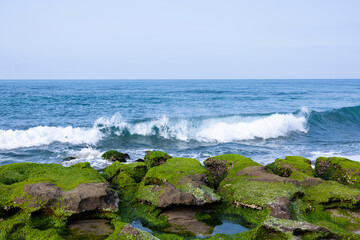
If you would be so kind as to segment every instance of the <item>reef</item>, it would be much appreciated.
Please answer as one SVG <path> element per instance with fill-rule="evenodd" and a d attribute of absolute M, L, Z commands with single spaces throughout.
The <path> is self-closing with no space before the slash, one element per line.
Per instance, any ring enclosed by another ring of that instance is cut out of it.
<path fill-rule="evenodd" d="M 197 159 L 172 157 L 161 151 L 146 152 L 143 162 L 122 163 L 130 156 L 112 150 L 105 153 L 103 157 L 115 162 L 100 171 L 93 169 L 89 163 L 80 163 L 67 168 L 57 164 L 18 163 L 0 166 L 0 239 L 105 239 L 109 240 L 124 239 L 239 239 L 360 239 L 360 163 L 349 159 L 333 157 L 329 158 L 321 157 L 317 159 L 314 167 L 309 159 L 297 156 L 288 156 L 283 159 L 276 159 L 273 163 L 263 166 L 249 158 L 235 154 L 230 154 L 211 157 L 205 160 L 203 166 Z"/>

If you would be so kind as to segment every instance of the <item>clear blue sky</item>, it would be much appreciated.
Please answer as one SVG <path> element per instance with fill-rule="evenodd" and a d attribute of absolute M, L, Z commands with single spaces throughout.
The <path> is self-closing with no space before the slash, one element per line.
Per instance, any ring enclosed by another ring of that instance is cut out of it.
<path fill-rule="evenodd" d="M 268 78 L 360 78 L 360 0 L 246 0 L 177 0 L 102 0 L 0 0 L 0 79 L 87 78 L 93 79 L 106 78 L 126 79 L 139 78 Z"/>

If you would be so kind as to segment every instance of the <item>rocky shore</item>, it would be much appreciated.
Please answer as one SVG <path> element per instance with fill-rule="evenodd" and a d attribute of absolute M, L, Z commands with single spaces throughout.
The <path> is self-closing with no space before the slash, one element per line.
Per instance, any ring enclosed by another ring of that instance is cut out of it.
<path fill-rule="evenodd" d="M 215 156 L 207 159 L 203 166 L 196 159 L 172 157 L 161 151 L 146 152 L 143 161 L 124 163 L 130 156 L 114 151 L 108 151 L 103 157 L 115 162 L 101 171 L 94 170 L 89 163 L 80 163 L 67 168 L 57 164 L 18 163 L 0 166 L 0 239 L 105 239 L 109 240 L 124 239 L 192 239 L 196 238 L 215 239 L 360 239 L 360 188 L 360 163 L 348 159 L 335 157 L 327 158 L 321 157 L 316 160 L 314 168 L 310 159 L 296 156 L 289 156 L 284 159 L 277 159 L 271 164 L 263 166 L 249 158 L 234 154 Z M 215 229 L 221 225 L 226 229 L 218 233 Z"/>

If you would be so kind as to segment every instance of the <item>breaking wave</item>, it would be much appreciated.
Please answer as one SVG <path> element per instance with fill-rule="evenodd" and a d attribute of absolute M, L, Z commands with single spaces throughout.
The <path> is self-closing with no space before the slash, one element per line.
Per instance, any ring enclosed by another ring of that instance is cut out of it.
<path fill-rule="evenodd" d="M 63 127 L 58 127 L 40 126 L 23 130 L 0 130 L 0 149 L 12 149 L 24 147 L 30 147 L 50 144 L 56 142 L 74 144 L 87 144 L 94 145 L 108 136 L 127 137 L 137 136 L 150 137 L 154 137 L 166 139 L 173 139 L 183 141 L 216 142 L 226 142 L 256 139 L 265 139 L 284 137 L 293 132 L 307 133 L 307 111 L 299 111 L 299 113 L 293 113 L 283 114 L 277 113 L 266 115 L 241 115 L 220 117 L 216 118 L 188 119 L 171 119 L 165 116 L 155 119 L 149 119 L 131 123 L 124 120 L 120 114 L 116 114 L 111 117 L 101 117 L 96 120 L 92 128 L 75 128 L 71 126 Z"/>
<path fill-rule="evenodd" d="M 0 149 L 12 149 L 24 147 L 30 147 L 50 144 L 54 142 L 68 143 L 73 144 L 94 144 L 99 141 L 102 137 L 102 133 L 98 129 L 94 128 L 74 128 L 70 126 L 64 127 L 37 126 L 26 130 L 0 130 Z"/>

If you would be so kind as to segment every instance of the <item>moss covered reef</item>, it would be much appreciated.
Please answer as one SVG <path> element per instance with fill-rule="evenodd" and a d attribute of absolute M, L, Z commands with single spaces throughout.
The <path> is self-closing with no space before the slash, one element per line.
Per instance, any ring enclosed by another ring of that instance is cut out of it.
<path fill-rule="evenodd" d="M 286 159 L 276 159 L 275 162 L 270 164 L 266 166 L 266 170 L 271 173 L 273 173 L 283 177 L 290 177 L 290 178 L 299 180 L 299 178 L 308 176 L 314 177 L 314 171 L 312 167 L 311 166 L 311 161 L 308 159 L 302 157 L 296 156 L 288 156 L 284 158 Z"/>
<path fill-rule="evenodd" d="M 166 163 L 166 161 L 172 157 L 166 153 L 161 151 L 147 151 L 145 155 L 144 160 L 146 164 L 148 167 L 149 168 L 160 165 Z"/>
<path fill-rule="evenodd" d="M 126 162 L 126 159 L 129 159 L 129 155 L 127 154 L 122 153 L 115 150 L 110 150 L 102 154 L 102 158 L 107 159 L 105 160 L 113 161 Z"/>
<path fill-rule="evenodd" d="M 89 163 L 80 163 L 67 168 L 56 164 L 22 163 L 0 166 L 0 196 L 0 239 L 136 239 L 196 239 L 197 232 L 181 225 L 177 216 L 181 216 L 187 222 L 184 216 L 188 215 L 191 222 L 208 230 L 205 239 L 360 239 L 356 232 L 360 231 L 360 191 L 357 180 L 359 163 L 344 158 L 319 158 L 316 163 L 316 169 L 312 168 L 310 160 L 297 156 L 290 156 L 276 160 L 267 166 L 263 166 L 246 157 L 235 154 L 216 156 L 207 159 L 202 167 L 199 161 L 189 158 L 172 158 L 162 151 L 146 152 L 145 163 L 137 162 L 126 164 L 116 161 L 100 173 L 90 167 Z M 89 233 L 72 236 L 67 225 L 74 219 L 90 218 L 111 219 L 111 230 L 107 235 L 93 236 Z M 212 229 L 224 222 L 240 224 L 250 230 L 230 235 L 225 233 L 212 235 Z M 135 221 L 143 225 L 153 231 L 149 232 L 135 228 L 130 224 Z"/>
<path fill-rule="evenodd" d="M 320 157 L 316 160 L 315 171 L 316 176 L 321 178 L 325 180 L 334 180 L 346 185 L 353 186 L 360 189 L 360 163 L 355 161 L 350 160 L 345 158 L 334 157 L 328 158 Z"/>
<path fill-rule="evenodd" d="M 137 193 L 137 199 L 142 202 L 163 208 L 175 205 L 201 205 L 218 201 L 219 197 L 210 186 L 212 185 L 212 180 L 209 173 L 197 160 L 188 158 L 172 158 L 167 160 L 167 162 L 161 165 L 155 166 L 149 169 L 142 182 Z"/>
<path fill-rule="evenodd" d="M 117 211 L 116 202 L 116 194 L 111 189 L 109 185 L 99 172 L 90 167 L 90 163 L 80 163 L 67 168 L 57 164 L 18 163 L 9 165 L 0 166 L 0 190 L 3 194 L 0 195 L 0 218 L 4 219 L 0 223 L 0 239 L 61 239 L 60 235 L 66 231 L 66 223 L 69 217 L 85 212 L 89 212 L 100 211 L 106 214 Z"/>

